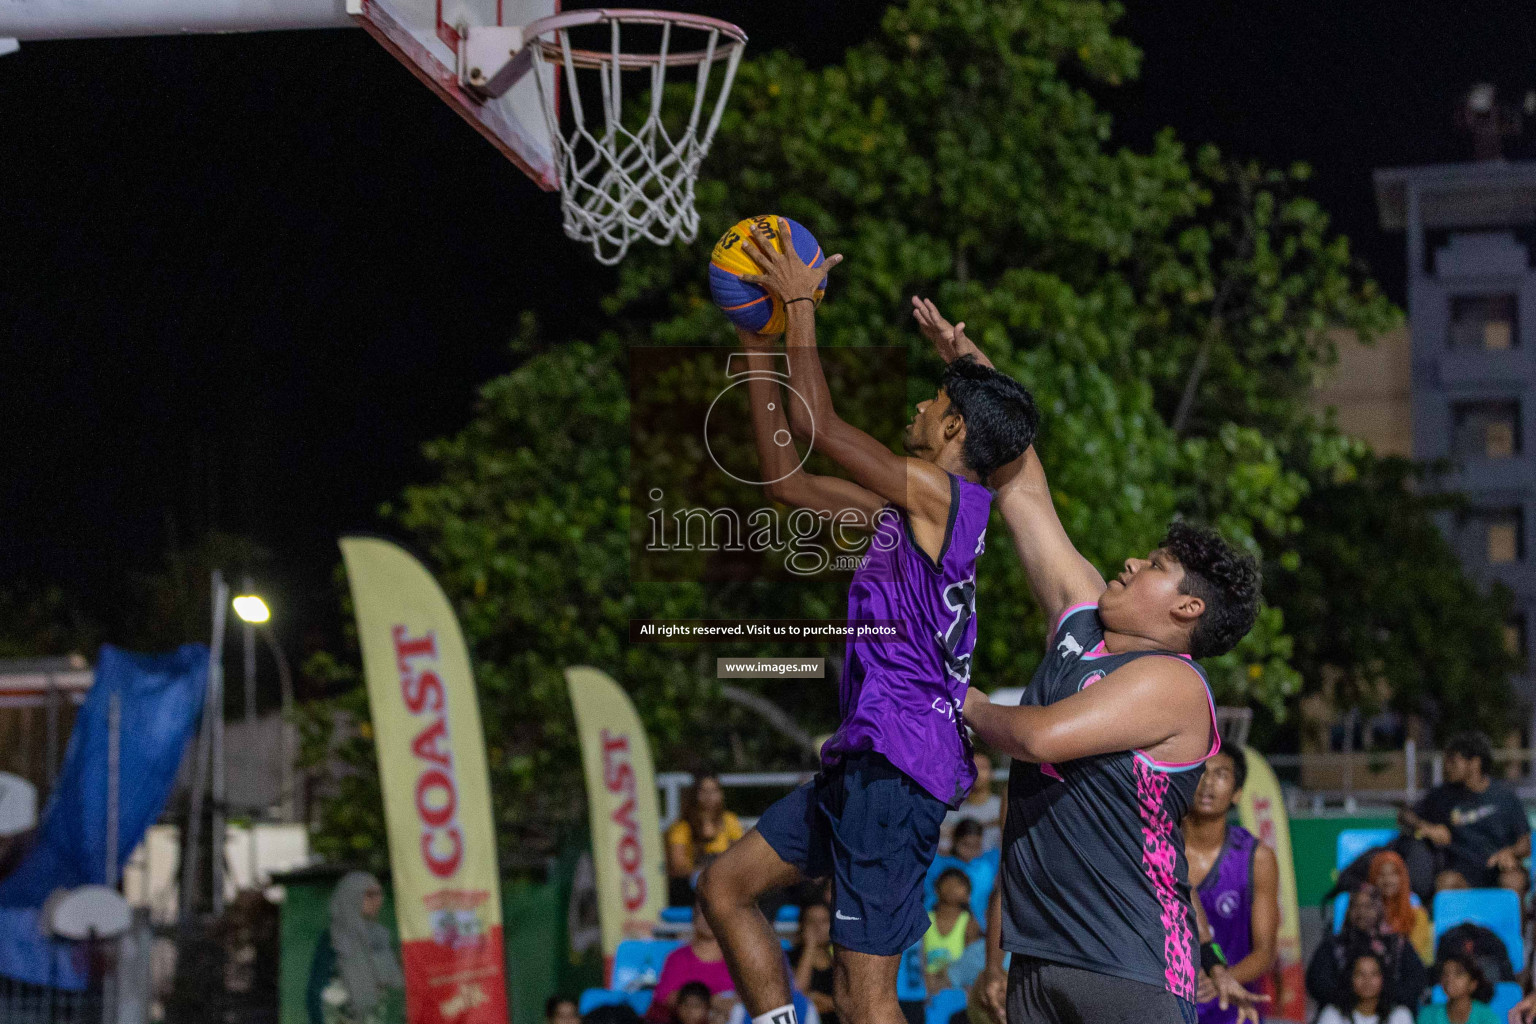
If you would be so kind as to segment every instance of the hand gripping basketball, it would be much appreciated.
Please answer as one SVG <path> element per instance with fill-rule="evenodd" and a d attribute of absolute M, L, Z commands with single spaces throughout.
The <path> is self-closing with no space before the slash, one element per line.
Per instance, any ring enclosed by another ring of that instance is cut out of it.
<path fill-rule="evenodd" d="M 809 267 L 794 249 L 792 242 L 792 230 L 788 222 L 781 222 L 780 230 L 785 234 L 783 252 L 776 248 L 759 223 L 752 224 L 749 237 L 743 240 L 744 249 L 760 269 L 761 273 L 740 275 L 743 282 L 757 285 L 780 299 L 787 307 L 790 302 L 803 301 L 815 303 L 816 295 L 829 271 L 844 259 L 840 254 L 829 256 L 816 267 Z"/>

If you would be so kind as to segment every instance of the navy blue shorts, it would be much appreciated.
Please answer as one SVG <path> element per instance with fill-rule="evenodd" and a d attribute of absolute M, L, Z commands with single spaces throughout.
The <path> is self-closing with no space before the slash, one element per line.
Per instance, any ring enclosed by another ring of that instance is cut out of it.
<path fill-rule="evenodd" d="M 810 878 L 834 877 L 832 939 L 836 945 L 867 955 L 897 956 L 920 939 L 930 925 L 923 903 L 923 881 L 936 853 L 947 806 L 876 752 L 853 754 L 772 805 L 757 822 L 756 829 L 780 857 Z"/>

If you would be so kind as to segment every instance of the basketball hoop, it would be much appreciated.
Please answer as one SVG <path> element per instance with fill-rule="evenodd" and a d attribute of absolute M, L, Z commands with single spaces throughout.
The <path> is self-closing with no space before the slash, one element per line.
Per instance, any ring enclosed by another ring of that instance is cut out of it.
<path fill-rule="evenodd" d="M 699 222 L 693 192 L 699 167 L 718 128 L 747 38 L 736 25 L 712 18 L 677 12 L 622 9 L 593 9 L 553 15 L 518 28 L 471 28 L 466 34 L 460 61 L 460 79 L 465 88 L 487 97 L 499 96 L 531 70 L 553 69 L 554 73 L 533 75 L 555 147 L 565 233 L 573 239 L 591 244 L 600 263 L 619 263 L 634 240 L 643 238 L 660 245 L 695 239 Z M 668 128 L 662 110 L 669 69 L 692 69 L 693 86 L 693 100 L 685 123 Z M 625 125 L 623 81 L 627 73 L 643 75 L 642 102 L 629 116 L 639 124 Z M 577 47 L 571 38 L 573 29 L 600 38 L 606 26 L 607 46 L 603 49 Z M 556 97 L 562 88 L 570 110 L 570 127 L 562 126 Z M 644 52 L 623 49 L 638 34 L 655 40 Z M 581 86 L 585 80 L 589 96 L 584 104 Z"/>

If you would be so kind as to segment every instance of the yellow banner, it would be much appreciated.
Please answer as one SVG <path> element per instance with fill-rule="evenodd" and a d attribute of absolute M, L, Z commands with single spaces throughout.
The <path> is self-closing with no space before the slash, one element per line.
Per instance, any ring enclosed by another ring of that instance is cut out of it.
<path fill-rule="evenodd" d="M 665 874 L 654 768 L 648 741 L 629 697 L 607 674 L 589 667 L 575 667 L 565 670 L 581 741 L 597 885 L 604 956 L 611 958 L 622 938 L 649 937 L 666 902 Z"/>
<path fill-rule="evenodd" d="M 407 1019 L 413 1024 L 504 1024 L 508 1020 L 498 875 L 483 735 L 468 653 L 455 614 L 434 579 L 418 561 L 401 548 L 381 539 L 357 536 L 340 540 L 352 593 L 368 691 L 388 832 L 392 882 L 406 984 Z"/>
<path fill-rule="evenodd" d="M 1253 748 L 1244 746 L 1248 772 L 1238 809 L 1240 824 L 1272 849 L 1278 862 L 1280 916 L 1277 939 L 1276 986 L 1271 993 L 1273 1000 L 1267 1014 L 1270 1019 L 1302 1021 L 1307 1019 L 1296 881 L 1288 818 L 1279 782 L 1266 760 Z"/>

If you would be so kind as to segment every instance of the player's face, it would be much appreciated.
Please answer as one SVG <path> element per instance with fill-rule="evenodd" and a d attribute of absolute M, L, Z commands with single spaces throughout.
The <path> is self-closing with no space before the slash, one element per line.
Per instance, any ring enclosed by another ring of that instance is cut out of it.
<path fill-rule="evenodd" d="M 1231 756 L 1225 752 L 1220 752 L 1207 761 L 1204 773 L 1197 787 L 1194 799 L 1194 810 L 1202 817 L 1214 817 L 1227 815 L 1237 791 L 1235 767 Z"/>
<path fill-rule="evenodd" d="M 942 387 L 933 399 L 918 404 L 912 420 L 905 429 L 903 439 L 904 446 L 908 453 L 916 457 L 933 461 L 947 442 L 946 429 L 956 429 L 950 425 L 952 420 L 950 401 Z"/>
<path fill-rule="evenodd" d="M 1138 632 L 1140 627 L 1157 628 L 1169 620 L 1174 609 L 1192 599 L 1180 592 L 1185 576 L 1183 567 L 1167 552 L 1157 548 L 1145 558 L 1131 558 L 1126 560 L 1123 571 L 1109 581 L 1107 590 L 1100 596 L 1099 614 L 1108 628 L 1115 631 Z"/>

